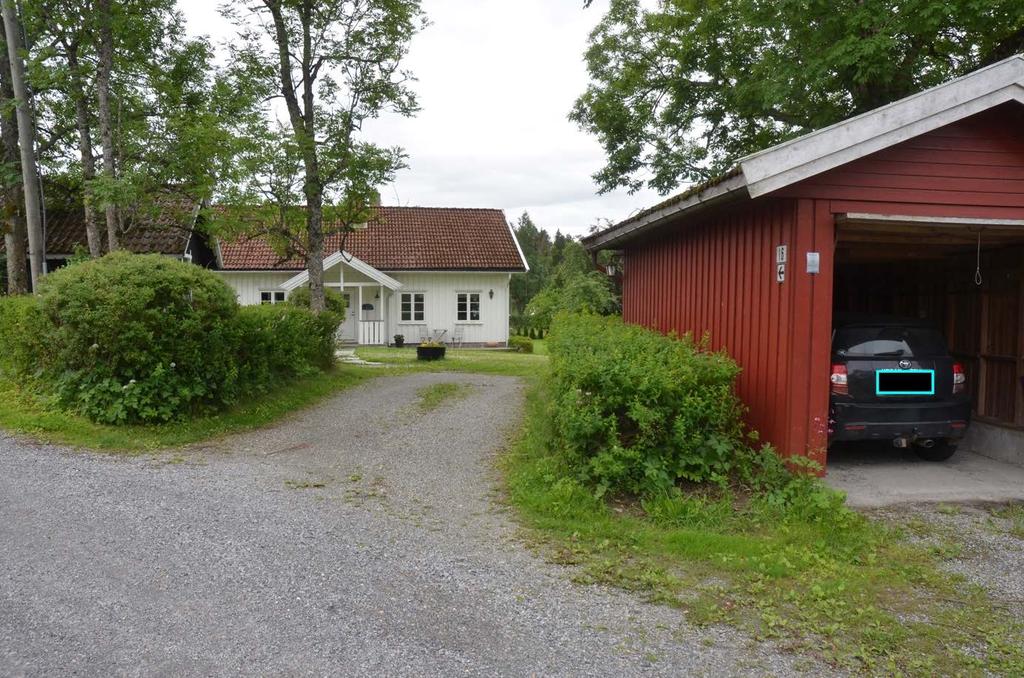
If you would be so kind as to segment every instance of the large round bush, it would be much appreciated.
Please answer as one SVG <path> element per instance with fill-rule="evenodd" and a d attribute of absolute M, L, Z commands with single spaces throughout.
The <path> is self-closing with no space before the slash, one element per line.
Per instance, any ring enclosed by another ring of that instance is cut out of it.
<path fill-rule="evenodd" d="M 95 420 L 108 423 L 169 421 L 197 411 L 220 407 L 234 398 L 236 387 L 236 315 L 239 309 L 233 291 L 213 273 L 200 267 L 161 256 L 114 252 L 104 257 L 66 267 L 46 276 L 40 285 L 39 295 L 43 317 L 43 371 L 63 407 L 80 411 Z"/>

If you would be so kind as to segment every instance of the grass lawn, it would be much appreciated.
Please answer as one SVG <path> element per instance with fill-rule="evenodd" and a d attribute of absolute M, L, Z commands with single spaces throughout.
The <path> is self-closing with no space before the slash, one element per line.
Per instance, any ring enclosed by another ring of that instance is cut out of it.
<path fill-rule="evenodd" d="M 181 446 L 272 424 L 287 415 L 370 378 L 412 371 L 454 371 L 521 376 L 535 373 L 546 364 L 546 357 L 505 352 L 464 349 L 449 350 L 447 359 L 437 363 L 417 362 L 414 349 L 360 348 L 358 353 L 366 359 L 390 364 L 391 370 L 350 365 L 340 365 L 330 372 L 286 384 L 273 391 L 248 400 L 222 413 L 161 425 L 113 426 L 94 423 L 85 417 L 48 408 L 45 403 L 20 389 L 16 384 L 0 376 L 0 429 L 27 435 L 41 441 L 98 450 L 134 453 Z M 460 397 L 464 392 L 435 390 L 422 395 L 424 409 L 431 409 L 447 398 Z"/>
<path fill-rule="evenodd" d="M 113 426 L 94 423 L 84 417 L 51 409 L 7 380 L 0 378 L 0 428 L 17 433 L 25 434 L 42 441 L 99 450 L 135 453 L 189 444 L 270 424 L 295 411 L 313 404 L 328 396 L 350 387 L 373 375 L 370 369 L 343 365 L 329 372 L 286 384 L 274 391 L 246 401 L 222 413 L 161 425 Z"/>
<path fill-rule="evenodd" d="M 446 382 L 421 387 L 417 390 L 418 408 L 421 413 L 429 413 L 439 408 L 444 404 L 454 400 L 458 400 L 468 397 L 473 390 L 471 385 Z"/>
<path fill-rule="evenodd" d="M 431 371 L 440 372 L 447 371 L 527 377 L 538 374 L 546 370 L 548 359 L 547 355 L 537 354 L 524 354 L 498 349 L 466 349 L 448 348 L 444 359 L 437 361 L 417 361 L 415 347 L 396 348 L 376 347 L 361 347 L 356 350 L 357 355 L 364 360 L 383 363 L 396 367 L 402 367 L 419 371 Z"/>
<path fill-rule="evenodd" d="M 850 671 L 874 675 L 1024 675 L 1024 626 L 985 592 L 940 569 L 942 561 L 960 552 L 955 542 L 938 548 L 912 545 L 901 528 L 840 508 L 841 517 L 822 523 L 804 520 L 792 509 L 754 509 L 732 500 L 716 500 L 713 494 L 644 502 L 626 500 L 605 504 L 572 479 L 573 475 L 553 446 L 543 375 L 529 374 L 528 407 L 523 432 L 503 460 L 508 496 L 541 555 L 573 567 L 578 581 L 605 583 L 638 592 L 650 600 L 680 608 L 692 624 L 728 623 L 744 629 L 757 639 L 768 639 Z"/>

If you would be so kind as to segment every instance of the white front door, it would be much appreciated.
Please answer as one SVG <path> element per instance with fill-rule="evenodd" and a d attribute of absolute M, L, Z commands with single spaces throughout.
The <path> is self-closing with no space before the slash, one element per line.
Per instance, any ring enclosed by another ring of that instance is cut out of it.
<path fill-rule="evenodd" d="M 357 333 L 358 327 L 358 310 L 353 307 L 350 293 L 343 293 L 346 310 L 345 318 L 340 327 L 340 336 L 342 341 L 355 343 L 358 339 Z"/>

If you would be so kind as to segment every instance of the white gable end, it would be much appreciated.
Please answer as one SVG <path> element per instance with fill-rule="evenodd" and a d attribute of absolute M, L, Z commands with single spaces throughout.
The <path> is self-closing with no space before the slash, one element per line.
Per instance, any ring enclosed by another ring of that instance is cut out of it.
<path fill-rule="evenodd" d="M 751 198 L 761 196 L 1002 104 L 1013 100 L 1024 104 L 1024 56 L 1018 55 L 888 105 L 743 158 L 739 163 Z"/>

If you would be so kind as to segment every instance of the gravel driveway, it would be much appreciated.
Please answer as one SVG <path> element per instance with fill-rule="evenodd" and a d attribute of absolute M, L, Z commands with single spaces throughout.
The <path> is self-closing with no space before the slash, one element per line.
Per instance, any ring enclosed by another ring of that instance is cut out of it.
<path fill-rule="evenodd" d="M 646 604 L 626 593 L 570 583 L 568 570 L 541 561 L 516 540 L 516 529 L 494 500 L 493 459 L 517 424 L 521 402 L 520 384 L 511 378 L 440 374 L 375 379 L 270 429 L 230 438 L 206 448 L 136 459 L 90 454 L 0 437 L 0 674 L 48 674 L 531 675 L 780 675 L 814 667 L 727 628 L 695 630 L 674 609 Z M 416 408 L 416 389 L 438 381 L 470 384 L 470 394 L 427 414 Z"/>

